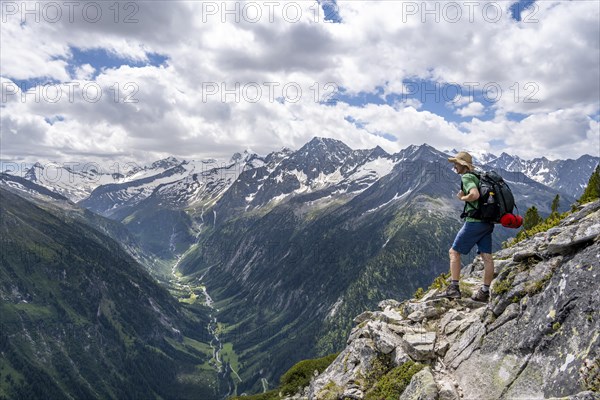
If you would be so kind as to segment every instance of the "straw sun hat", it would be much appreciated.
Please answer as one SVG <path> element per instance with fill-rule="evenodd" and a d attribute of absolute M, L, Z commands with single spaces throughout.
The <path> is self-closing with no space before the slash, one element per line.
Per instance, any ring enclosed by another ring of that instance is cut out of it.
<path fill-rule="evenodd" d="M 454 157 L 452 157 L 448 158 L 448 161 L 453 163 L 457 163 L 461 165 L 465 166 L 469 168 L 469 170 L 473 170 L 474 166 L 472 162 L 472 157 L 469 153 L 465 152 L 460 152 Z"/>

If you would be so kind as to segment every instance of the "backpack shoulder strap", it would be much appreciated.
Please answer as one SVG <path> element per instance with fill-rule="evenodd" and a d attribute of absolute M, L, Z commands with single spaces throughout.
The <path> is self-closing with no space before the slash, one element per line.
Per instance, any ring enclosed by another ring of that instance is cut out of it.
<path fill-rule="evenodd" d="M 467 175 L 472 175 L 477 178 L 478 183 L 479 182 L 477 186 L 479 187 L 481 179 L 481 175 L 475 172 L 473 172 L 469 171 L 471 172 L 467 172 L 462 176 Z M 464 193 L 463 181 L 461 176 L 461 189 Z"/>
<path fill-rule="evenodd" d="M 470 174 L 476 177 L 478 182 L 477 187 L 479 191 L 480 189 L 481 181 L 481 177 L 483 173 L 479 173 L 474 171 L 470 171 L 463 174 L 465 175 Z M 473 217 L 477 217 L 476 213 L 479 212 L 477 209 L 475 214 L 467 213 L 467 207 L 468 203 L 466 202 L 465 202 L 461 216 L 461 219 L 466 217 L 468 216 Z M 464 186 L 462 180 L 462 176 L 461 179 L 461 192 L 462 190 L 464 194 L 465 193 Z M 477 204 L 479 209 L 479 207 L 481 203 L 479 201 Z"/>

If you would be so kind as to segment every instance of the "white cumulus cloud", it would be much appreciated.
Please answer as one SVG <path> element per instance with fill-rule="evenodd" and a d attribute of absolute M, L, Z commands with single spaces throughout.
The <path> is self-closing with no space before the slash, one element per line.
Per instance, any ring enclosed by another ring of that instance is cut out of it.
<path fill-rule="evenodd" d="M 598 153 L 600 134 L 597 115 L 600 109 L 600 12 L 596 2 L 543 1 L 524 13 L 521 23 L 510 18 L 509 2 L 483 1 L 471 6 L 450 7 L 448 2 L 358 1 L 337 3 L 341 24 L 325 22 L 323 10 L 311 2 L 277 3 L 270 6 L 260 2 L 175 2 L 155 1 L 119 3 L 117 14 L 113 3 L 96 2 L 102 7 L 102 18 L 92 23 L 82 15 L 83 4 L 74 10 L 72 22 L 66 8 L 60 21 L 48 22 L 42 14 L 39 22 L 3 5 L 0 35 L 2 76 L 1 159 L 34 161 L 39 158 L 77 159 L 82 157 L 129 158 L 144 161 L 168 155 L 190 158 L 227 157 L 246 146 L 264 154 L 282 147 L 297 148 L 316 135 L 334 137 L 356 148 L 381 146 L 391 153 L 411 144 L 428 143 L 439 148 L 464 148 L 466 143 L 479 142 L 482 148 L 533 157 L 551 154 L 559 158 Z M 105 54 L 127 60 L 128 65 L 98 68 L 91 60 L 75 61 L 73 51 L 104 50 Z M 408 87 L 406 81 L 425 81 L 442 87 L 449 84 L 461 90 L 460 96 L 450 92 L 434 100 L 442 111 L 431 111 L 431 95 L 422 87 Z M 345 88 L 345 95 L 369 95 L 380 100 L 375 104 L 321 104 L 335 96 L 335 88 Z M 23 96 L 12 81 L 44 78 L 59 85 Z M 162 66 L 145 65 L 153 53 L 168 57 Z M 488 102 L 479 101 L 468 88 L 488 89 Z M 389 105 L 379 101 L 393 95 L 402 98 Z M 349 116 L 363 123 L 359 128 L 345 119 Z M 456 115 L 471 119 L 465 122 L 452 122 Z"/>

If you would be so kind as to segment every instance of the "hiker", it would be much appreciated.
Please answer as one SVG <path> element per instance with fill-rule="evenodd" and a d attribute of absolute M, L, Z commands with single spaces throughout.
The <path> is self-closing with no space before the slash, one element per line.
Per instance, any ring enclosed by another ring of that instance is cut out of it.
<path fill-rule="evenodd" d="M 444 295 L 449 298 L 461 298 L 459 286 L 461 263 L 461 254 L 468 254 L 476 244 L 479 252 L 484 263 L 483 286 L 471 297 L 473 300 L 485 302 L 489 300 L 489 292 L 494 273 L 494 267 L 492 255 L 492 233 L 495 225 L 490 222 L 486 222 L 467 216 L 464 225 L 458 233 L 449 252 L 451 276 L 452 281 Z M 466 204 L 463 215 L 471 210 L 477 209 L 480 194 L 478 189 L 479 179 L 475 174 L 471 173 L 474 169 L 471 155 L 466 152 L 459 152 L 455 157 L 451 157 L 447 160 L 454 164 L 454 169 L 461 177 L 461 189 L 456 196 Z"/>

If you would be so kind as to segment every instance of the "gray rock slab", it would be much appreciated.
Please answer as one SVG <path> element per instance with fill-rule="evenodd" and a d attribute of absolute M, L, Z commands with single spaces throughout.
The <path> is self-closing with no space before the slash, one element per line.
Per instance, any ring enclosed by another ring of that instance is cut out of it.
<path fill-rule="evenodd" d="M 438 389 L 430 368 L 427 367 L 422 370 L 413 376 L 409 384 L 402 394 L 400 395 L 399 400 L 438 400 Z"/>
<path fill-rule="evenodd" d="M 403 336 L 402 346 L 405 352 L 415 361 L 423 361 L 435 358 L 435 344 L 437 336 L 435 332 L 427 332 L 422 334 L 407 334 Z"/>
<path fill-rule="evenodd" d="M 387 299 L 378 303 L 378 307 L 383 311 L 384 311 L 388 308 L 396 308 L 400 307 L 401 303 L 399 301 L 392 299 Z"/>
<path fill-rule="evenodd" d="M 548 245 L 547 252 L 550 254 L 567 254 L 582 244 L 592 241 L 600 236 L 600 209 L 582 219 L 579 223 L 565 228 L 559 233 L 553 237 Z"/>

